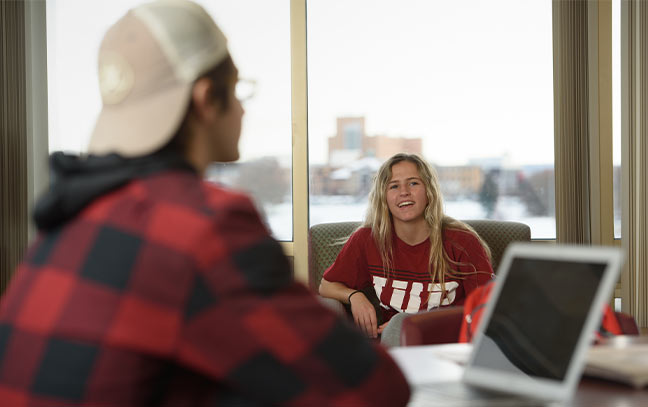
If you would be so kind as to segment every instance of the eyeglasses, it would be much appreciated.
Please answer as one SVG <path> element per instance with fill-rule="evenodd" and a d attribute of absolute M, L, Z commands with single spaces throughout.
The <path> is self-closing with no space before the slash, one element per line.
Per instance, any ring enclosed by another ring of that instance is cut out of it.
<path fill-rule="evenodd" d="M 250 79 L 239 79 L 236 85 L 235 90 L 235 94 L 237 98 L 240 102 L 244 102 L 249 100 L 254 97 L 256 90 L 257 81 Z"/>

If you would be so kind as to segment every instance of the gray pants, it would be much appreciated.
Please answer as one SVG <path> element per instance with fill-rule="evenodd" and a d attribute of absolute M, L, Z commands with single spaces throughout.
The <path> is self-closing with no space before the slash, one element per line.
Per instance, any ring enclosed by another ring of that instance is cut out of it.
<path fill-rule="evenodd" d="M 400 312 L 392 317 L 389 322 L 384 329 L 381 335 L 381 344 L 386 347 L 400 346 L 400 339 L 403 320 L 408 316 L 413 315 L 404 312 Z"/>

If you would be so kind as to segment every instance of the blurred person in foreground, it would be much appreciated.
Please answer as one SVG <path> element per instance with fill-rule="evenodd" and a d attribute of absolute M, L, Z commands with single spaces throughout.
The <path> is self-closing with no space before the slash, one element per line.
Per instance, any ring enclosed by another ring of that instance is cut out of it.
<path fill-rule="evenodd" d="M 384 349 L 368 342 L 358 330 L 321 305 L 305 286 L 294 281 L 287 258 L 263 224 L 248 197 L 201 180 L 208 163 L 236 161 L 243 109 L 235 94 L 238 73 L 221 31 L 202 7 L 185 0 L 164 0 L 141 5 L 129 11 L 108 30 L 100 46 L 99 73 L 103 107 L 90 140 L 88 156 L 81 157 L 56 153 L 51 157 L 53 186 L 37 203 L 34 217 L 40 233 L 19 266 L 0 304 L 0 406 L 245 406 L 274 405 L 307 406 L 405 406 L 410 389 L 402 373 Z"/>

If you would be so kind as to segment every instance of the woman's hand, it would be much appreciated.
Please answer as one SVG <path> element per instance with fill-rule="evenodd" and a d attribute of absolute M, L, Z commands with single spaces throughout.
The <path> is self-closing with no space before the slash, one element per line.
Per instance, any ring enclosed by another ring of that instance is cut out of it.
<path fill-rule="evenodd" d="M 323 278 L 320 283 L 319 292 L 323 297 L 332 298 L 344 303 L 349 303 L 354 320 L 357 326 L 369 337 L 376 338 L 378 334 L 377 319 L 376 310 L 363 292 L 354 288 L 350 288 L 343 284 L 338 282 L 330 282 Z"/>
<path fill-rule="evenodd" d="M 355 322 L 368 337 L 376 338 L 378 333 L 376 312 L 372 304 L 362 292 L 358 292 L 350 297 L 349 302 L 350 300 L 351 311 Z"/>

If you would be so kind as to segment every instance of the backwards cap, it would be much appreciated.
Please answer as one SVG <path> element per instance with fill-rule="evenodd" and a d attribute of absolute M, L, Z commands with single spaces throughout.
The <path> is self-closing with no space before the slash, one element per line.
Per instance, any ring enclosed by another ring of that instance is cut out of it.
<path fill-rule="evenodd" d="M 99 82 L 103 105 L 90 140 L 88 152 L 97 155 L 115 153 L 128 157 L 145 155 L 153 152 L 168 143 L 177 130 L 187 110 L 194 81 L 229 56 L 226 37 L 202 7 L 188 0 L 158 0 L 131 9 L 107 31 L 101 44 L 98 58 Z"/>

